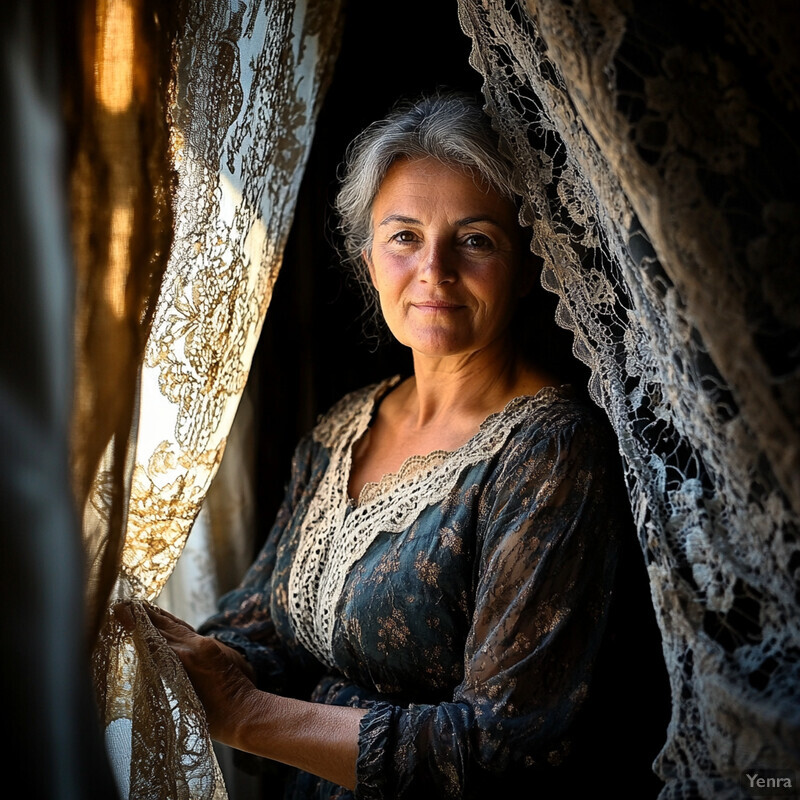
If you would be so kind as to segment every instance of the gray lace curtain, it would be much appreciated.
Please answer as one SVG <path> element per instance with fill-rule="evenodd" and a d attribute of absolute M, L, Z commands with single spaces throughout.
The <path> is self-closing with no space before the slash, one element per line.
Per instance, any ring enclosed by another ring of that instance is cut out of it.
<path fill-rule="evenodd" d="M 534 228 L 534 249 L 543 261 L 542 284 L 559 296 L 557 322 L 574 333 L 574 353 L 590 367 L 593 399 L 605 409 L 618 436 L 632 508 L 649 577 L 672 693 L 672 718 L 655 768 L 665 783 L 661 798 L 730 798 L 746 796 L 744 771 L 800 770 L 800 425 L 800 291 L 797 232 L 800 228 L 798 138 L 798 4 L 727 2 L 486 2 L 458 0 L 460 21 L 473 42 L 471 62 L 483 77 L 487 108 L 515 159 L 527 187 L 524 220 Z"/>

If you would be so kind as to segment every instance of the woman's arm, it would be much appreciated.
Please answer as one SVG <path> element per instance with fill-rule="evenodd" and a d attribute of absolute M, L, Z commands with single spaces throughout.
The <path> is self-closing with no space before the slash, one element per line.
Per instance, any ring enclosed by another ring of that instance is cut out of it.
<path fill-rule="evenodd" d="M 303 701 L 258 690 L 247 673 L 247 662 L 235 651 L 211 637 L 200 635 L 184 622 L 155 607 L 147 609 L 150 618 L 182 663 L 205 709 L 212 738 L 231 747 L 299 768 L 351 789 L 355 786 L 359 726 L 364 710 Z"/>

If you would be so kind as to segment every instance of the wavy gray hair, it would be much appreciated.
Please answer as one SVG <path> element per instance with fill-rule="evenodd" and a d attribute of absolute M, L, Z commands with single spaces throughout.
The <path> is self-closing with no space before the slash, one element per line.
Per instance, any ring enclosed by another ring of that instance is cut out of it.
<path fill-rule="evenodd" d="M 349 144 L 340 172 L 340 187 L 334 203 L 339 218 L 338 229 L 342 236 L 344 265 L 349 268 L 364 294 L 366 302 L 365 317 L 377 322 L 380 317 L 377 294 L 372 285 L 363 254 L 372 254 L 372 207 L 380 186 L 392 164 L 399 158 L 434 158 L 447 165 L 462 168 L 481 178 L 502 196 L 517 204 L 519 196 L 512 163 L 500 150 L 498 138 L 487 115 L 474 96 L 465 93 L 440 91 L 414 100 L 399 101 L 386 117 L 371 124 Z"/>

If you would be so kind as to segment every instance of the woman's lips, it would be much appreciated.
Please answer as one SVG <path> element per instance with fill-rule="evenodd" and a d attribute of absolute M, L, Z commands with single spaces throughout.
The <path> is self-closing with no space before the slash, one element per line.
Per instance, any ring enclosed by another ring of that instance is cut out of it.
<path fill-rule="evenodd" d="M 442 311 L 443 312 L 459 310 L 464 308 L 465 306 L 455 303 L 445 301 L 427 300 L 414 302 L 411 305 L 421 311 L 434 312 Z"/>

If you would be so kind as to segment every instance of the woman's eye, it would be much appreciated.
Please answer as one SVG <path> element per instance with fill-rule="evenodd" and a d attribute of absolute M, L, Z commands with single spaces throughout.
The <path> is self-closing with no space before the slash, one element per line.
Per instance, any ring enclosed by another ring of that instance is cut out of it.
<path fill-rule="evenodd" d="M 410 243 L 416 240 L 416 238 L 413 232 L 407 230 L 403 230 L 397 232 L 390 237 L 390 241 L 404 244 L 406 243 Z"/>
<path fill-rule="evenodd" d="M 465 237 L 463 241 L 465 245 L 471 248 L 486 248 L 491 246 L 492 242 L 486 235 L 475 233 Z"/>

